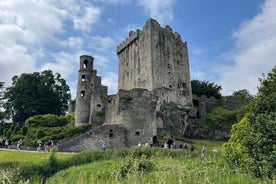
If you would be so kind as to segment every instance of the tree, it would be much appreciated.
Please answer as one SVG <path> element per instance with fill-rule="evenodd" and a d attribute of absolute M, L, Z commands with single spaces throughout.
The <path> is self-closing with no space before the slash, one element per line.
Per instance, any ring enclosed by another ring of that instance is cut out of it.
<path fill-rule="evenodd" d="M 0 82 L 0 121 L 2 121 L 5 117 L 5 113 L 4 113 L 2 108 L 3 102 L 3 94 L 4 82 Z"/>
<path fill-rule="evenodd" d="M 209 81 L 205 81 L 193 80 L 191 82 L 192 89 L 192 93 L 198 96 L 204 95 L 208 97 L 212 97 L 212 96 L 218 99 L 220 99 L 222 96 L 220 92 L 222 89 L 222 87 L 214 83 L 210 83 Z"/>
<path fill-rule="evenodd" d="M 254 97 L 250 94 L 248 90 L 244 89 L 236 91 L 235 90 L 232 94 L 232 96 L 237 98 L 243 102 L 244 103 L 249 103 L 253 98 Z"/>
<path fill-rule="evenodd" d="M 12 80 L 12 86 L 7 88 L 4 93 L 4 97 L 6 100 L 4 106 L 8 115 L 12 118 L 14 122 L 23 122 L 29 117 L 34 115 L 49 114 L 64 115 L 68 107 L 68 101 L 71 99 L 69 87 L 64 79 L 58 73 L 54 75 L 51 70 L 46 70 L 41 72 L 42 73 L 37 72 L 30 74 L 23 73 L 19 76 L 14 76 Z"/>
<path fill-rule="evenodd" d="M 223 155 L 225 159 L 230 165 L 235 166 L 242 166 L 247 169 L 251 171 L 258 177 L 266 177 L 275 178 L 276 168 L 276 121 L 276 67 L 275 65 L 271 72 L 268 73 L 267 76 L 263 75 L 263 78 L 259 79 L 261 84 L 258 89 L 258 93 L 254 100 L 253 100 L 251 108 L 248 114 L 237 124 L 232 126 L 232 135 L 228 143 L 223 144 Z"/>

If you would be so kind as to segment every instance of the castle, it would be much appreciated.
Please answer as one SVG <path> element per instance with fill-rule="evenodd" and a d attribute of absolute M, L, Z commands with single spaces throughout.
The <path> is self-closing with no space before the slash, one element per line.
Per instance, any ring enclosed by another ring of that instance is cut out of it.
<path fill-rule="evenodd" d="M 99 149 L 101 144 L 105 143 L 107 147 L 113 149 L 123 147 L 131 147 L 146 143 L 156 144 L 158 136 L 180 137 L 184 136 L 187 125 L 187 117 L 193 105 L 187 47 L 187 43 L 182 41 L 181 36 L 170 28 L 170 26 L 161 27 L 157 21 L 153 19 L 148 19 L 141 30 L 130 31 L 127 39 L 117 46 L 117 54 L 119 59 L 118 90 L 117 94 L 112 95 L 108 95 L 107 91 L 107 87 L 101 84 L 101 77 L 97 76 L 97 72 L 93 67 L 94 57 L 86 55 L 80 56 L 80 64 L 78 74 L 78 79 L 76 100 L 71 106 L 71 111 L 75 111 L 75 125 L 78 126 L 87 123 L 94 125 L 92 129 L 79 137 L 74 138 L 70 140 L 60 142 L 60 149 L 66 151 L 79 151 L 91 149 Z"/>

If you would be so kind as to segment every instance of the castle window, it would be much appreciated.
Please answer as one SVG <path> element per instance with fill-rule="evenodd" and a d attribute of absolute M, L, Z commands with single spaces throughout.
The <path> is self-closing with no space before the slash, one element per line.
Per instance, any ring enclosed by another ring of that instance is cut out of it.
<path fill-rule="evenodd" d="M 140 132 L 135 132 L 135 135 L 138 136 L 140 135 Z"/>
<path fill-rule="evenodd" d="M 84 89 L 83 91 L 82 89 L 80 96 L 83 97 L 84 97 L 85 93 Z"/>
<path fill-rule="evenodd" d="M 101 104 L 97 104 L 97 107 L 101 107 Z"/>
<path fill-rule="evenodd" d="M 85 70 L 88 66 L 88 62 L 85 58 L 83 65 L 83 67 Z"/>
<path fill-rule="evenodd" d="M 126 66 L 128 66 L 128 62 L 127 61 Z"/>
<path fill-rule="evenodd" d="M 82 75 L 82 82 L 85 81 L 85 75 Z"/>
<path fill-rule="evenodd" d="M 127 77 L 129 77 L 129 72 L 127 72 Z"/>
<path fill-rule="evenodd" d="M 110 129 L 109 132 L 109 137 L 113 137 L 113 129 Z"/>
<path fill-rule="evenodd" d="M 172 85 L 169 85 L 169 88 L 172 88 Z"/>

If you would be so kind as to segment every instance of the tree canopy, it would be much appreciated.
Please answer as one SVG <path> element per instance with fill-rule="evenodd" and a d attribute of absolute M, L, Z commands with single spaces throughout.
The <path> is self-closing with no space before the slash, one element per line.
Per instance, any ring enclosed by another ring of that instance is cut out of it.
<path fill-rule="evenodd" d="M 222 89 L 222 87 L 212 82 L 206 81 L 192 80 L 191 83 L 192 89 L 192 93 L 198 96 L 204 95 L 208 97 L 208 98 L 213 96 L 214 97 L 218 99 L 220 99 L 222 96 L 220 92 Z"/>
<path fill-rule="evenodd" d="M 242 166 L 251 171 L 258 177 L 266 177 L 275 178 L 276 168 L 276 121 L 276 67 L 275 65 L 271 72 L 268 73 L 267 76 L 263 75 L 263 78 L 259 79 L 260 81 L 260 86 L 258 89 L 258 93 L 252 103 L 251 108 L 246 116 L 237 124 L 233 125 L 232 130 L 232 135 L 228 143 L 225 143 L 223 147 L 223 153 L 224 157 L 229 164 L 236 166 Z"/>
<path fill-rule="evenodd" d="M 68 102 L 71 98 L 70 91 L 69 87 L 59 73 L 53 74 L 51 70 L 47 70 L 40 72 L 35 72 L 31 74 L 24 73 L 19 76 L 14 76 L 12 80 L 12 86 L 7 88 L 4 93 L 4 99 L 6 99 L 4 106 L 8 115 L 12 118 L 14 122 L 24 122 L 28 118 L 34 115 L 51 114 L 64 115 L 68 107 Z"/>
<path fill-rule="evenodd" d="M 4 113 L 2 108 L 3 102 L 3 94 L 4 82 L 0 82 L 0 121 L 4 119 L 5 117 L 5 113 Z"/>

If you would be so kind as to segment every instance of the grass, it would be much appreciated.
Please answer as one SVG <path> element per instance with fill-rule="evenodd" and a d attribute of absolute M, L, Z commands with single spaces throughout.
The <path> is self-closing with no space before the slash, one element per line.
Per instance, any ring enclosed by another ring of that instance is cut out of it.
<path fill-rule="evenodd" d="M 11 150 L 1 150 L 0 148 L 0 158 L 4 158 L 5 159 L 1 159 L 0 163 L 6 162 L 10 162 L 29 163 L 34 163 L 32 164 L 43 162 L 47 160 L 49 158 L 50 152 L 30 152 Z M 57 153 L 56 155 L 57 159 L 61 160 L 70 158 L 71 156 L 72 158 L 72 154 L 61 153 Z"/>
<path fill-rule="evenodd" d="M 0 167 L 9 162 L 14 163 L 22 163 L 23 165 L 17 165 L 24 168 L 21 171 L 21 178 L 20 183 L 41 183 L 68 184 L 72 183 L 81 184 L 91 183 L 95 184 L 100 183 L 109 184 L 126 184 L 130 183 L 134 184 L 163 183 L 161 184 L 196 183 L 204 183 L 245 184 L 254 184 L 271 183 L 275 182 L 267 179 L 258 179 L 253 177 L 249 174 L 242 171 L 238 168 L 230 169 L 222 162 L 220 154 L 220 148 L 223 142 L 221 141 L 214 141 L 192 140 L 199 151 L 193 152 L 189 150 L 173 150 L 158 148 L 148 148 L 126 149 L 102 151 L 93 151 L 83 152 L 76 154 L 54 153 L 13 151 L 0 151 L 0 157 L 5 159 L 0 159 Z M 17 167 L 10 168 L 0 169 L 0 179 L 7 183 L 20 182 L 12 179 L 18 177 L 16 173 Z M 207 149 L 203 161 L 200 153 L 200 149 L 204 145 Z M 42 170 L 42 172 L 35 172 L 36 169 Z M 49 169 L 49 166 L 56 169 Z M 36 174 L 29 175 L 34 172 Z"/>

